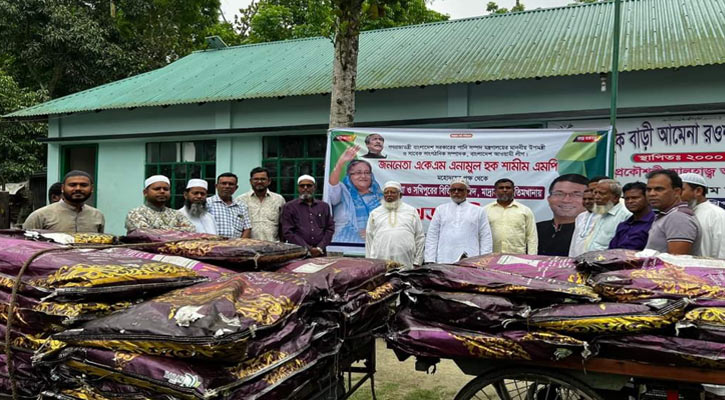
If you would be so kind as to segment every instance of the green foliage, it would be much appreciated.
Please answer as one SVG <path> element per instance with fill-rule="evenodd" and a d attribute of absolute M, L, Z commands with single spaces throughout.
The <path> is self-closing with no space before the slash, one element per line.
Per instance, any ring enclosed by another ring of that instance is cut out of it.
<path fill-rule="evenodd" d="M 353 4 L 336 4 L 336 0 L 260 0 L 241 10 L 241 16 L 236 22 L 237 29 L 246 37 L 245 42 L 252 43 L 319 36 L 332 37 L 337 20 L 341 21 L 340 29 L 346 29 L 350 22 L 339 19 L 342 7 Z M 365 0 L 362 4 L 358 22 L 362 31 L 446 20 L 448 16 L 436 12 L 427 8 L 425 0 Z M 346 3 L 357 3 L 349 0 Z"/>
<path fill-rule="evenodd" d="M 500 8 L 497 3 L 492 1 L 488 2 L 486 7 L 486 11 L 493 14 L 504 14 L 512 12 L 519 12 L 525 10 L 525 5 L 518 0 L 516 2 L 516 3 L 510 10 L 506 8 Z"/>
<path fill-rule="evenodd" d="M 220 0 L 0 0 L 0 59 L 7 70 L 17 81 L 20 86 L 44 90 L 53 98 L 82 90 L 160 67 L 205 46 L 204 36 L 216 33 L 231 44 L 240 42 L 230 25 L 218 22 Z"/>
<path fill-rule="evenodd" d="M 4 183 L 25 180 L 29 175 L 42 169 L 45 161 L 45 145 L 38 142 L 39 138 L 46 136 L 47 128 L 45 123 L 5 121 L 0 121 L 0 185 Z M 0 116 L 37 103 L 47 99 L 42 91 L 32 91 L 21 89 L 15 80 L 0 68 Z"/>

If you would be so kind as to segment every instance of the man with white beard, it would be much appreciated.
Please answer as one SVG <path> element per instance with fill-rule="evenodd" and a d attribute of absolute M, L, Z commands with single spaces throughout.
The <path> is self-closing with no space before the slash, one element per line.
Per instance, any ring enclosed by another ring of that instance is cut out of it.
<path fill-rule="evenodd" d="M 400 182 L 390 181 L 383 186 L 384 203 L 371 212 L 367 222 L 365 243 L 366 257 L 387 259 L 399 262 L 405 267 L 409 267 L 421 265 L 423 261 L 423 251 L 425 243 L 425 236 L 419 214 L 415 208 L 402 202 L 402 188 Z"/>
<path fill-rule="evenodd" d="M 178 211 L 189 219 L 196 228 L 196 232 L 200 233 L 217 234 L 217 227 L 214 219 L 208 211 L 206 202 L 208 187 L 207 181 L 200 179 L 192 179 L 188 181 L 184 194 L 184 207 Z"/>
<path fill-rule="evenodd" d="M 446 263 L 453 263 L 464 257 L 471 257 L 491 253 L 493 248 L 492 234 L 487 215 L 483 207 L 476 206 L 466 201 L 470 189 L 467 180 L 460 178 L 452 181 L 449 190 L 451 201 L 436 207 L 433 218 L 429 226 L 426 239 L 424 256 L 425 262 Z"/>
<path fill-rule="evenodd" d="M 591 235 L 585 245 L 584 252 L 607 249 L 616 232 L 617 226 L 622 222 L 630 218 L 632 214 L 620 200 L 622 193 L 622 187 L 620 183 L 612 179 L 603 179 L 599 181 L 594 189 L 595 203 L 592 212 L 599 216 L 592 229 Z"/>

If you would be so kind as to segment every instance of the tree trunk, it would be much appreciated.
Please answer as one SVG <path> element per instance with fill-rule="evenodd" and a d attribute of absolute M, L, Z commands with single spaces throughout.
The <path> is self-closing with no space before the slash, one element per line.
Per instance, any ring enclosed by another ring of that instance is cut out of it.
<path fill-rule="evenodd" d="M 362 6 L 362 0 L 333 0 L 338 17 L 334 41 L 334 57 L 330 115 L 330 128 L 341 127 L 348 127 L 353 126 L 355 110 L 355 93 L 357 73 L 357 64 L 359 44 L 359 35 Z"/>

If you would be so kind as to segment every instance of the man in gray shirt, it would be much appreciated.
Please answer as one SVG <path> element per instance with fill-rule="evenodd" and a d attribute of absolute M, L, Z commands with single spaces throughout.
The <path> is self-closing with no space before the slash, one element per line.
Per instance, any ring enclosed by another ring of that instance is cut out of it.
<path fill-rule="evenodd" d="M 62 194 L 61 200 L 39 209 L 30 214 L 23 225 L 23 229 L 29 230 L 36 229 L 41 229 L 62 232 L 92 232 L 103 233 L 105 224 L 104 215 L 98 210 L 85 204 L 93 192 L 93 184 L 91 176 L 83 171 L 74 170 L 67 173 L 63 179 L 61 188 Z"/>
<path fill-rule="evenodd" d="M 697 247 L 700 229 L 693 212 L 685 202 L 681 201 L 681 196 L 683 184 L 681 179 L 675 171 L 667 169 L 651 171 L 647 176 L 647 197 L 648 201 L 657 214 L 655 220 L 650 229 L 648 241 L 645 248 L 673 254 L 692 254 Z"/>

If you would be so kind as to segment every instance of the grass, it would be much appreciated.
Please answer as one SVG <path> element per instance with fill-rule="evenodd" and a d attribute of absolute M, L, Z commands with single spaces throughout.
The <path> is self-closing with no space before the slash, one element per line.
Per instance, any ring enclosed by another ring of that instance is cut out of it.
<path fill-rule="evenodd" d="M 376 347 L 377 371 L 375 375 L 375 392 L 377 400 L 449 400 L 454 398 L 456 394 L 472 377 L 464 375 L 451 360 L 443 360 L 437 365 L 435 374 L 429 374 L 415 370 L 415 359 L 411 357 L 403 362 L 398 361 L 392 351 L 388 349 L 382 340 L 377 340 Z M 372 396 L 369 382 L 365 382 L 351 397 L 351 400 L 371 400 Z"/>

